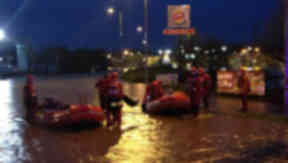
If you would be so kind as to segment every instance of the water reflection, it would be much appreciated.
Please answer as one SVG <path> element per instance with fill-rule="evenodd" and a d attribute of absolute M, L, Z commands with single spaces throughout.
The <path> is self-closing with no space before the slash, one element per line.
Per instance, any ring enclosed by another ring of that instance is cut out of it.
<path fill-rule="evenodd" d="M 139 100 L 140 104 L 142 102 L 145 92 L 146 87 L 145 84 L 137 83 L 139 84 L 124 83 L 123 86 L 123 92 L 130 97 L 135 99 Z"/>
<path fill-rule="evenodd" d="M 163 123 L 159 120 L 151 118 L 147 115 L 140 114 L 140 108 L 138 107 L 134 108 L 124 107 L 125 115 L 123 121 L 122 131 L 124 131 L 120 139 L 118 144 L 110 148 L 107 154 L 105 157 L 111 161 L 116 162 L 129 162 L 133 163 L 136 162 L 138 163 L 151 162 L 155 161 L 155 154 L 157 154 L 157 157 L 164 157 L 167 153 L 167 151 L 163 150 L 166 143 L 163 144 L 163 142 L 161 139 L 161 135 L 165 134 L 165 130 L 160 133 L 160 129 Z"/>
<path fill-rule="evenodd" d="M 14 82 L 10 80 L 0 81 L 0 88 L 1 92 L 0 97 L 0 129 L 1 127 L 0 134 L 0 162 L 11 163 L 18 162 L 26 160 L 27 162 L 30 158 L 26 150 L 26 146 L 23 141 L 26 124 L 23 120 L 18 114 L 14 114 L 17 112 L 17 106 L 14 98 L 13 88 L 14 90 Z"/>

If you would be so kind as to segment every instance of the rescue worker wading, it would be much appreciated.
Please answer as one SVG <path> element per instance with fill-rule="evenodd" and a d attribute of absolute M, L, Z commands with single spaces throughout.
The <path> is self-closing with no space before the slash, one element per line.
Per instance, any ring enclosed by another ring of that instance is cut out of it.
<path fill-rule="evenodd" d="M 106 74 L 103 79 L 101 79 L 96 83 L 95 88 L 99 89 L 98 90 L 99 95 L 100 99 L 100 103 L 101 107 L 106 114 L 107 108 L 107 87 L 108 85 L 110 80 L 108 74 Z"/>
<path fill-rule="evenodd" d="M 33 83 L 33 76 L 29 74 L 26 78 L 26 84 L 24 85 L 23 92 L 23 101 L 26 108 L 26 118 L 29 122 L 30 121 L 33 119 L 33 115 L 38 104 L 38 98 L 37 100 L 36 90 Z"/>
<path fill-rule="evenodd" d="M 199 76 L 201 83 L 201 90 L 203 98 L 204 107 L 207 112 L 209 111 L 209 99 L 211 92 L 212 85 L 212 81 L 210 76 L 206 71 L 205 73 L 205 69 L 201 67 L 200 69 L 199 67 L 199 75 L 201 76 Z"/>
<path fill-rule="evenodd" d="M 122 89 L 122 85 L 118 80 L 118 73 L 116 72 L 114 72 L 111 74 L 111 78 L 107 86 L 107 114 L 106 112 L 107 118 L 107 125 L 110 126 L 115 124 L 116 122 L 117 124 L 117 126 L 120 127 L 122 122 L 122 100 L 124 99 L 124 95 Z"/>
<path fill-rule="evenodd" d="M 248 106 L 247 97 L 250 91 L 250 83 L 248 77 L 248 76 L 244 70 L 242 68 L 240 71 L 240 76 L 238 82 L 238 86 L 240 90 L 240 94 L 242 103 L 242 106 L 241 111 L 246 112 L 247 112 L 248 108 Z"/>
<path fill-rule="evenodd" d="M 201 101 L 201 83 L 197 69 L 194 67 L 192 67 L 191 73 L 188 78 L 186 82 L 188 92 L 190 97 L 191 109 L 192 113 L 197 117 L 199 113 L 199 109 Z"/>

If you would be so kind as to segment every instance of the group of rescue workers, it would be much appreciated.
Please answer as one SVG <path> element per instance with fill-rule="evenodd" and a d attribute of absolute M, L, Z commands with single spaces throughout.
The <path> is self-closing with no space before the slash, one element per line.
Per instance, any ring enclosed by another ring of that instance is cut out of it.
<path fill-rule="evenodd" d="M 199 110 L 201 102 L 203 101 L 205 110 L 208 112 L 209 110 L 209 102 L 208 100 L 211 93 L 212 83 L 212 81 L 210 76 L 201 66 L 197 71 L 197 67 L 192 67 L 191 71 L 186 80 L 185 84 L 186 90 L 190 98 L 190 109 L 193 114 L 197 117 L 199 113 Z M 163 81 L 157 80 L 156 80 L 149 84 L 146 88 L 146 92 L 143 103 L 142 107 L 144 112 L 146 112 L 146 106 L 149 101 L 152 101 L 160 98 L 165 95 L 163 87 L 162 82 Z"/>
<path fill-rule="evenodd" d="M 186 88 L 187 88 L 190 99 L 191 106 L 191 110 L 196 117 L 198 116 L 201 102 L 203 101 L 205 110 L 208 112 L 209 110 L 209 101 L 208 101 L 210 94 L 211 96 L 212 81 L 210 75 L 206 72 L 205 72 L 204 68 L 200 67 L 197 71 L 197 68 L 193 66 L 191 72 L 186 81 Z"/>
<path fill-rule="evenodd" d="M 133 106 L 139 103 L 130 99 L 130 98 L 123 94 L 122 83 L 118 80 L 119 76 L 117 72 L 113 72 L 105 75 L 103 79 L 101 79 L 96 83 L 95 88 L 97 88 L 99 93 L 101 107 L 105 113 L 107 122 L 107 126 L 115 125 L 120 127 L 122 120 L 122 105 L 121 101 L 125 101 L 129 105 Z M 209 97 L 212 92 L 212 80 L 209 74 L 201 66 L 198 70 L 196 67 L 192 67 L 190 73 L 187 77 L 185 84 L 186 91 L 190 98 L 190 109 L 196 118 L 199 114 L 200 105 L 203 101 L 205 111 L 209 113 Z M 24 103 L 27 108 L 27 119 L 29 120 L 32 115 L 34 111 L 38 106 L 38 101 L 32 75 L 28 75 L 24 89 Z M 142 107 L 144 112 L 146 112 L 146 104 L 149 102 L 164 96 L 165 92 L 162 85 L 162 81 L 156 80 L 151 83 L 147 85 L 143 103 Z M 247 111 L 247 97 L 250 90 L 250 86 L 247 74 L 244 70 L 240 70 L 240 76 L 238 82 L 238 87 L 240 88 L 240 92 L 242 103 L 242 111 Z"/>

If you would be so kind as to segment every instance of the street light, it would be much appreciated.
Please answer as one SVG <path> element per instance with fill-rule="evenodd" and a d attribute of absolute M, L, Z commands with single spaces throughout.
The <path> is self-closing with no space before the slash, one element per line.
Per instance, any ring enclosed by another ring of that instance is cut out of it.
<path fill-rule="evenodd" d="M 250 51 L 252 51 L 254 49 L 250 46 L 248 46 L 247 50 Z"/>
<path fill-rule="evenodd" d="M 129 50 L 125 49 L 123 52 L 124 57 L 125 56 L 129 55 Z"/>
<path fill-rule="evenodd" d="M 170 55 L 167 53 L 165 53 L 163 57 L 163 63 L 165 64 L 169 64 L 171 61 Z"/>
<path fill-rule="evenodd" d="M 242 55 L 247 54 L 248 50 L 249 49 L 242 49 L 241 52 Z"/>
<path fill-rule="evenodd" d="M 142 43 L 144 46 L 147 46 L 147 41 L 145 40 L 143 40 Z"/>
<path fill-rule="evenodd" d="M 225 52 L 227 51 L 227 45 L 226 47 L 225 45 L 221 47 L 222 51 Z"/>
<path fill-rule="evenodd" d="M 169 55 L 173 52 L 169 49 L 168 49 L 164 52 Z"/>
<path fill-rule="evenodd" d="M 253 50 L 257 53 L 259 53 L 260 52 L 260 48 L 258 47 L 257 47 Z"/>
<path fill-rule="evenodd" d="M 112 55 L 110 53 L 107 55 L 107 59 L 111 59 Z"/>
<path fill-rule="evenodd" d="M 111 7 L 109 7 L 106 12 L 107 12 L 108 15 L 114 15 L 115 11 L 115 8 Z"/>
<path fill-rule="evenodd" d="M 138 33 L 144 32 L 143 31 L 143 27 L 142 26 L 138 26 L 136 29 Z"/>
<path fill-rule="evenodd" d="M 195 54 L 191 53 L 193 54 L 190 54 L 190 58 L 193 59 L 197 58 L 196 57 Z"/>
<path fill-rule="evenodd" d="M 185 49 L 181 49 L 181 53 L 184 54 L 185 53 Z"/>
<path fill-rule="evenodd" d="M 0 29 L 0 41 L 4 40 L 6 38 L 5 33 L 6 32 L 2 29 Z"/>
<path fill-rule="evenodd" d="M 158 53 L 159 55 L 163 54 L 163 50 L 159 49 L 161 50 L 158 50 Z"/>
<path fill-rule="evenodd" d="M 144 0 L 144 38 L 145 42 L 144 47 L 144 56 L 146 52 L 146 55 L 148 55 L 148 45 L 149 47 L 148 38 L 148 21 L 149 23 L 148 16 L 149 18 L 148 13 L 148 0 Z M 145 67 L 145 83 L 147 84 L 149 80 L 148 81 L 149 77 L 149 74 L 147 64 Z"/>
<path fill-rule="evenodd" d="M 25 50 L 25 45 L 20 42 L 16 40 L 9 38 L 9 41 L 11 41 L 16 44 L 16 48 L 17 54 L 16 52 L 17 61 L 17 65 L 19 70 L 24 72 L 28 72 L 29 70 L 29 59 L 27 55 L 28 55 L 26 51 Z M 5 33 L 4 29 L 0 29 L 0 41 L 4 41 L 7 38 Z"/>
<path fill-rule="evenodd" d="M 123 35 L 123 14 L 121 10 L 120 9 L 118 10 L 119 14 L 119 25 L 120 37 L 120 41 L 122 39 Z M 114 7 L 108 7 L 106 11 L 107 14 L 111 16 L 113 16 L 115 14 L 116 10 Z"/>
<path fill-rule="evenodd" d="M 200 47 L 196 46 L 194 48 L 195 51 L 200 51 Z"/>

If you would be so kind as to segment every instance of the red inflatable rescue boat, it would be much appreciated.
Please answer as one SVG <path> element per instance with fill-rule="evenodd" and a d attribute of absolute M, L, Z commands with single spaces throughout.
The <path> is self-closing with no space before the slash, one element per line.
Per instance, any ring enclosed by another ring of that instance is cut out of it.
<path fill-rule="evenodd" d="M 102 109 L 99 107 L 94 106 L 90 105 L 69 105 L 71 106 L 67 109 L 63 110 L 46 110 L 44 109 L 35 113 L 35 120 L 39 123 L 52 127 L 71 127 L 81 125 L 98 125 L 105 120 L 105 115 Z"/>
<path fill-rule="evenodd" d="M 156 114 L 166 114 L 164 113 L 171 114 L 181 114 L 190 112 L 190 98 L 183 92 L 175 92 L 171 95 L 166 95 L 157 99 L 147 103 L 146 106 L 146 111 L 147 113 Z"/>

